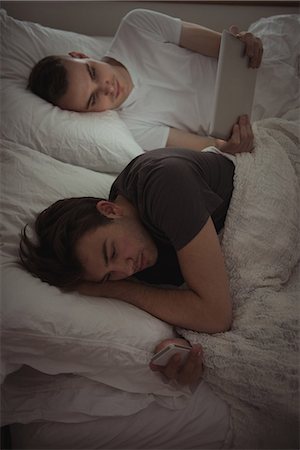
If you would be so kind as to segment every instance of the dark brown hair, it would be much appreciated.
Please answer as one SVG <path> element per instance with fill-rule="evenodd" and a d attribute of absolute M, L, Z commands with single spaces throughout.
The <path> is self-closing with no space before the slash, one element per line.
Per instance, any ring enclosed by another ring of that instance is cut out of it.
<path fill-rule="evenodd" d="M 34 228 L 37 240 L 36 243 L 27 236 L 27 224 L 22 231 L 19 252 L 22 265 L 35 276 L 48 283 L 55 286 L 67 289 L 71 289 L 82 279 L 83 273 L 83 269 L 75 253 L 76 242 L 87 232 L 101 226 L 109 224 L 112 220 L 103 215 L 97 210 L 96 205 L 102 199 L 91 197 L 82 197 L 59 200 L 40 213 L 35 220 Z"/>
<path fill-rule="evenodd" d="M 40 97 L 49 102 L 56 105 L 59 99 L 64 95 L 67 90 L 68 85 L 67 72 L 63 64 L 62 58 L 58 56 L 47 56 L 39 61 L 33 68 L 29 77 L 27 88 Z"/>

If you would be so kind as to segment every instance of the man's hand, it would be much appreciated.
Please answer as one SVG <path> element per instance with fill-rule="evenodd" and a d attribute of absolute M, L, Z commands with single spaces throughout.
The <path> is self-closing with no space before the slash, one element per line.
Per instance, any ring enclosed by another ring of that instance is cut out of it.
<path fill-rule="evenodd" d="M 192 386 L 196 384 L 200 381 L 203 371 L 203 354 L 201 345 L 193 345 L 186 361 L 182 366 L 181 358 L 179 354 L 172 356 L 166 366 L 161 366 L 150 363 L 151 370 L 161 372 L 168 380 L 174 380 L 181 385 L 190 385 Z M 183 339 L 168 339 L 161 342 L 155 349 L 155 353 L 161 350 L 168 345 L 172 343 L 184 345 L 189 345 L 188 342 Z"/>
<path fill-rule="evenodd" d="M 229 31 L 240 40 L 245 44 L 245 53 L 249 59 L 249 67 L 254 68 L 258 68 L 261 64 L 263 52 L 263 48 L 262 41 L 251 33 L 249 32 L 240 32 L 237 26 L 234 25 L 230 27 Z"/>
<path fill-rule="evenodd" d="M 233 127 L 232 134 L 228 141 L 217 140 L 217 148 L 223 152 L 234 155 L 238 153 L 251 152 L 254 146 L 254 137 L 251 125 L 248 116 L 241 116 L 238 121 Z"/>

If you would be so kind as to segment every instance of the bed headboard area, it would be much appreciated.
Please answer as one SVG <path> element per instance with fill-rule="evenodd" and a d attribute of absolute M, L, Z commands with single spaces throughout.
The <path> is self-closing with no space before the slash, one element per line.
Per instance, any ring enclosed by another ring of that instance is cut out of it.
<path fill-rule="evenodd" d="M 273 15 L 298 13 L 300 2 L 296 1 L 287 1 L 269 0 L 259 1 L 255 0 L 249 1 L 241 0 L 227 1 L 223 0 L 189 1 L 129 1 L 125 0 L 117 1 L 111 0 L 109 1 L 61 1 L 57 2 L 49 1 L 1 1 L 2 6 L 10 16 L 21 20 L 37 22 L 45 26 L 91 35 L 113 36 L 116 31 L 122 17 L 131 10 L 137 8 L 153 9 L 171 15 L 180 17 L 184 20 L 201 24 L 219 31 L 233 24 L 238 24 L 241 29 L 247 29 L 250 24 L 261 17 L 268 17 Z"/>

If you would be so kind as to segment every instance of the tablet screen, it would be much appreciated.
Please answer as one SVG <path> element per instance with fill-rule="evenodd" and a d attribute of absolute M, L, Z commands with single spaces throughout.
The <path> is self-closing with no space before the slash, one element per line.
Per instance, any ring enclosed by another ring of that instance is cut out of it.
<path fill-rule="evenodd" d="M 254 96 L 255 86 L 257 73 L 257 69 L 248 67 L 248 57 L 244 54 L 245 44 L 224 29 L 222 36 L 217 71 L 212 119 L 210 125 L 209 134 L 214 137 L 226 140 L 231 136 L 232 128 L 240 116 L 246 114 L 251 118 L 251 114 Z"/>

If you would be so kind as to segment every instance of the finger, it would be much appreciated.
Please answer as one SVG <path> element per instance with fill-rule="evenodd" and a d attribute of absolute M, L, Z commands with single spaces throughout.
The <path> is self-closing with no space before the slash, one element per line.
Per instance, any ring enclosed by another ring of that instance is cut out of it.
<path fill-rule="evenodd" d="M 252 55 L 249 62 L 250 67 L 254 68 L 258 68 L 260 64 L 261 58 L 260 52 L 261 52 L 262 45 L 260 39 L 256 38 L 253 36 L 252 35 L 252 40 L 250 46 L 251 44 L 251 49 Z M 249 57 L 251 56 L 249 55 L 248 55 Z M 250 39 L 249 42 L 250 44 Z"/>
<path fill-rule="evenodd" d="M 240 147 L 239 152 L 241 152 L 245 151 L 248 146 L 248 140 L 247 125 L 246 120 L 242 118 L 239 122 L 240 128 L 239 133 L 240 131 Z"/>
<path fill-rule="evenodd" d="M 192 372 L 192 371 L 194 367 L 196 359 L 197 361 L 198 354 L 202 354 L 202 350 L 201 346 L 193 346 L 193 347 L 189 353 L 188 357 L 184 365 L 181 369 L 181 373 L 187 372 L 186 373 Z"/>
<path fill-rule="evenodd" d="M 167 365 L 162 368 L 162 373 L 169 379 L 176 379 L 178 374 L 179 369 L 181 364 L 181 358 L 180 354 L 176 354 L 172 356 L 168 362 Z"/>
<path fill-rule="evenodd" d="M 201 348 L 193 348 L 190 353 L 189 357 L 186 363 L 180 370 L 177 377 L 177 382 L 182 385 L 189 384 L 199 381 L 203 371 L 203 354 L 201 346 L 198 346 Z"/>
<path fill-rule="evenodd" d="M 247 134 L 248 138 L 253 138 L 253 134 L 252 127 L 250 120 L 248 116 L 244 116 L 246 117 L 246 121 L 245 126 L 246 126 Z"/>
<path fill-rule="evenodd" d="M 177 375 L 180 366 L 181 360 L 180 354 L 176 354 L 171 358 L 165 366 L 154 364 L 156 363 L 150 362 L 149 365 L 150 369 L 155 372 L 160 372 L 170 379 L 175 379 Z"/>
<path fill-rule="evenodd" d="M 249 124 L 247 128 L 248 128 L 248 140 L 249 138 L 248 151 L 251 152 L 253 150 L 254 146 L 254 136 L 252 128 L 250 121 Z"/>
<path fill-rule="evenodd" d="M 239 120 L 240 130 L 241 143 L 239 148 L 239 152 L 249 152 L 252 150 L 253 146 L 253 133 L 250 121 L 248 116 L 241 116 Z"/>
<path fill-rule="evenodd" d="M 260 39 L 255 37 L 252 33 L 248 32 L 243 32 L 239 33 L 238 37 L 245 45 L 245 54 L 249 59 L 249 67 L 255 68 L 258 67 L 259 58 L 258 58 L 260 50 L 262 46 Z"/>
<path fill-rule="evenodd" d="M 156 372 L 161 371 L 162 367 L 163 366 L 155 365 L 154 363 L 150 362 L 149 365 L 149 366 L 151 370 Z"/>
<path fill-rule="evenodd" d="M 241 151 L 244 151 L 242 150 L 244 146 L 247 146 L 248 134 L 248 132 L 249 120 L 247 115 L 244 115 L 240 117 L 238 122 L 239 126 L 240 140 Z"/>
<path fill-rule="evenodd" d="M 256 37 L 252 35 L 252 40 L 250 44 L 250 39 L 248 42 L 250 47 L 251 45 L 251 51 L 249 47 L 249 51 L 252 52 L 252 56 L 250 57 L 250 53 L 248 56 L 252 59 L 250 61 L 250 66 L 253 68 L 258 68 L 260 65 L 262 60 L 263 52 L 263 45 L 261 39 Z"/>
<path fill-rule="evenodd" d="M 229 29 L 230 33 L 231 33 L 236 36 L 237 35 L 238 35 L 240 31 L 239 32 L 239 28 L 235 25 L 231 25 Z"/>
<path fill-rule="evenodd" d="M 245 53 L 246 55 L 249 59 L 249 65 L 250 67 L 254 67 L 255 55 L 255 40 L 254 36 L 250 33 L 245 33 L 242 39 L 245 44 Z"/>
<path fill-rule="evenodd" d="M 239 145 L 240 143 L 240 135 L 239 124 L 234 124 L 232 134 L 229 140 L 232 144 Z"/>

